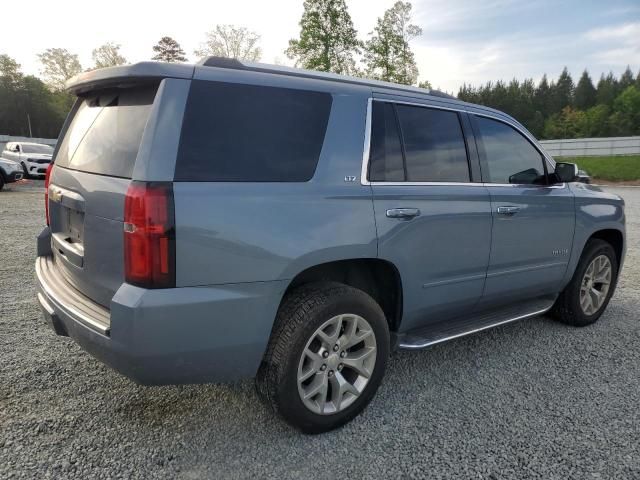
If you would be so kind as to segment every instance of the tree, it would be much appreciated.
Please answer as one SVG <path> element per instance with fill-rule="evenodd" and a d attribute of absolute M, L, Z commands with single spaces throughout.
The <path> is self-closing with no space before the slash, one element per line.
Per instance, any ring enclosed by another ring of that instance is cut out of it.
<path fill-rule="evenodd" d="M 77 55 L 71 53 L 67 50 L 62 48 L 51 48 L 38 55 L 38 57 L 43 66 L 42 73 L 48 86 L 54 91 L 60 91 L 64 90 L 66 81 L 83 71 Z"/>
<path fill-rule="evenodd" d="M 556 83 L 551 88 L 551 113 L 556 113 L 561 111 L 566 107 L 572 105 L 573 101 L 574 87 L 573 81 L 566 67 L 565 66 Z"/>
<path fill-rule="evenodd" d="M 535 91 L 534 96 L 534 108 L 538 111 L 540 111 L 545 118 L 551 113 L 550 88 L 546 74 L 544 74 L 538 86 Z"/>
<path fill-rule="evenodd" d="M 432 85 L 429 80 L 423 80 L 418 83 L 418 87 L 421 88 L 425 89 L 430 90 L 432 89 Z"/>
<path fill-rule="evenodd" d="M 20 70 L 20 65 L 12 58 L 5 54 L 0 54 L 0 77 L 3 83 L 7 85 L 17 85 L 22 78 L 22 74 Z"/>
<path fill-rule="evenodd" d="M 217 25 L 214 29 L 206 33 L 206 39 L 199 49 L 194 52 L 196 56 L 203 57 L 211 55 L 221 57 L 233 58 L 241 60 L 254 61 L 259 61 L 261 57 L 262 51 L 258 44 L 260 39 L 260 35 L 243 27 L 238 27 L 231 25 Z"/>
<path fill-rule="evenodd" d="M 92 51 L 92 57 L 95 64 L 94 69 L 102 68 L 126 64 L 127 62 L 126 58 L 122 56 L 119 52 L 121 45 L 109 42 L 97 48 Z"/>
<path fill-rule="evenodd" d="M 302 66 L 303 68 L 341 74 L 357 74 L 354 56 L 360 53 L 361 42 L 357 39 L 357 33 L 355 29 L 344 0 L 304 0 L 304 10 L 300 23 L 300 38 L 289 40 L 289 46 L 285 52 L 289 58 L 295 60 L 296 66 Z"/>
<path fill-rule="evenodd" d="M 596 104 L 597 97 L 597 93 L 590 76 L 589 75 L 587 70 L 585 69 L 575 89 L 574 102 L 575 107 L 582 110 L 586 110 Z"/>
<path fill-rule="evenodd" d="M 621 92 L 625 90 L 630 86 L 634 85 L 634 79 L 633 74 L 629 66 L 628 65 L 626 69 L 623 73 L 620 78 L 618 84 L 620 93 Z"/>
<path fill-rule="evenodd" d="M 174 63 L 183 62 L 187 61 L 184 50 L 180 46 L 179 42 L 168 36 L 164 36 L 152 48 L 155 54 L 152 58 L 152 60 Z"/>
<path fill-rule="evenodd" d="M 377 19 L 377 24 L 369 39 L 365 44 L 365 62 L 367 69 L 367 75 L 376 79 L 410 85 L 417 81 L 418 71 L 414 56 L 409 45 L 410 40 L 422 34 L 421 28 L 410 23 L 412 4 L 408 2 L 397 1 L 390 9 L 386 10 L 383 17 Z"/>
<path fill-rule="evenodd" d="M 617 95 L 618 91 L 618 82 L 611 71 L 606 77 L 602 74 L 597 86 L 597 103 L 607 105 L 611 107 Z"/>

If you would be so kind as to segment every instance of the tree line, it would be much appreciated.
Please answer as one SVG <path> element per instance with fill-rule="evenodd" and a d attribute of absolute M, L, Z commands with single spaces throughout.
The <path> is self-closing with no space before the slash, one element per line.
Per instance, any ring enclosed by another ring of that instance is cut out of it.
<path fill-rule="evenodd" d="M 522 123 L 537 137 L 542 139 L 607 137 L 640 135 L 640 70 L 635 78 L 629 66 L 619 78 L 612 73 L 606 75 L 602 74 L 596 86 L 586 69 L 576 85 L 566 67 L 556 81 L 550 81 L 545 74 L 537 85 L 530 78 L 521 82 L 514 78 L 508 83 L 501 81 L 487 83 L 479 87 L 463 85 L 458 92 L 458 98 L 470 102 L 484 105 L 498 109 L 511 115 Z"/>

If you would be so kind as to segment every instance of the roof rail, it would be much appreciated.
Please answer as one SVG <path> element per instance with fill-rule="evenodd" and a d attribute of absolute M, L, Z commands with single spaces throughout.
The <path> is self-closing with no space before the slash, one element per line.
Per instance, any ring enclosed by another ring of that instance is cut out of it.
<path fill-rule="evenodd" d="M 457 100 L 456 98 L 448 94 L 435 90 L 393 83 L 343 75 L 333 73 L 301 69 L 284 66 L 250 62 L 244 62 L 234 58 L 230 58 L 214 56 L 210 56 L 202 59 L 198 64 L 202 66 L 240 70 L 307 78 L 331 81 L 336 82 L 356 84 L 366 86 L 404 91 Z"/>

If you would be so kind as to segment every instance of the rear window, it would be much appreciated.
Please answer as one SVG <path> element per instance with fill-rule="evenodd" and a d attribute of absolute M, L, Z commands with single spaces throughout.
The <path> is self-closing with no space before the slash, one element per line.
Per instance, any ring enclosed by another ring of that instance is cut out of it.
<path fill-rule="evenodd" d="M 302 182 L 310 180 L 315 171 L 325 136 L 332 100 L 330 93 L 271 87 L 193 80 L 184 117 L 175 177 L 176 181 L 259 182 Z"/>
<path fill-rule="evenodd" d="M 83 99 L 63 139 L 56 157 L 56 165 L 75 170 L 91 173 L 127 178 L 131 177 L 143 133 L 146 125 L 157 88 L 145 87 L 115 91 L 103 92 Z"/>

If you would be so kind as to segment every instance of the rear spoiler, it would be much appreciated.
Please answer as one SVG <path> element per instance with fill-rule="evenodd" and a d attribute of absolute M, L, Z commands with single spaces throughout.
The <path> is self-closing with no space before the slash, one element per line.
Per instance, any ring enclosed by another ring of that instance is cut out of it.
<path fill-rule="evenodd" d="M 104 68 L 81 73 L 67 81 L 66 86 L 66 90 L 75 95 L 80 95 L 97 88 L 112 87 L 121 87 L 140 82 L 140 80 L 160 80 L 164 78 L 192 79 L 194 74 L 195 65 L 187 64 L 153 62 L 149 61 L 128 65 Z"/>

